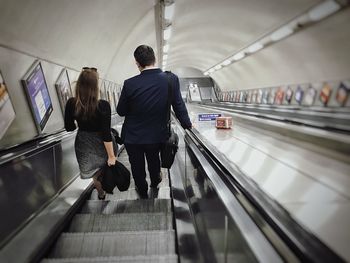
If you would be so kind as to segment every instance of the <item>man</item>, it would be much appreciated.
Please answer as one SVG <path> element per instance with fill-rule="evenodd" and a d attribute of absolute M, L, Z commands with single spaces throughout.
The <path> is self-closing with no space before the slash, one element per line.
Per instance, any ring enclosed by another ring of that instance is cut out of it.
<path fill-rule="evenodd" d="M 151 184 L 150 187 L 156 188 L 161 181 L 160 168 L 160 160 L 159 156 L 161 144 L 167 140 L 168 133 L 167 126 L 168 77 L 170 77 L 173 90 L 171 105 L 183 128 L 187 129 L 192 127 L 186 107 L 181 96 L 178 77 L 170 72 L 169 76 L 160 69 L 155 66 L 155 56 L 152 48 L 145 45 L 140 45 L 134 52 L 134 56 L 136 64 L 140 71 L 140 74 L 125 81 L 117 107 L 117 111 L 120 116 L 125 116 L 121 134 L 125 146 L 128 153 L 131 166 L 132 173 L 138 193 L 141 198 L 148 198 L 148 185 L 146 180 L 145 163 L 145 156 L 147 161 Z"/>

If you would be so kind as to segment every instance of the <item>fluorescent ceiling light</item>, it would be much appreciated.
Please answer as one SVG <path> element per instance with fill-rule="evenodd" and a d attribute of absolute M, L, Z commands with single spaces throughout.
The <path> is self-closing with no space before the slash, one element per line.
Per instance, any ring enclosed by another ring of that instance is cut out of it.
<path fill-rule="evenodd" d="M 233 60 L 237 61 L 241 59 L 245 56 L 244 52 L 239 52 L 241 53 L 238 53 L 232 57 Z"/>
<path fill-rule="evenodd" d="M 165 45 L 163 48 L 163 52 L 166 53 L 168 52 L 169 48 L 169 44 Z"/>
<path fill-rule="evenodd" d="M 164 18 L 168 20 L 171 20 L 174 14 L 174 10 L 175 4 L 173 3 L 169 5 L 167 5 L 165 6 L 164 13 Z"/>
<path fill-rule="evenodd" d="M 207 72 L 211 73 L 215 71 L 215 70 L 216 69 L 212 68 Z"/>
<path fill-rule="evenodd" d="M 163 54 L 163 61 L 167 60 L 168 56 L 166 53 L 164 56 Z"/>
<path fill-rule="evenodd" d="M 341 8 L 340 5 L 333 0 L 327 0 L 318 5 L 309 11 L 309 13 L 308 13 L 311 20 L 312 21 L 318 21 L 334 13 L 340 9 Z"/>
<path fill-rule="evenodd" d="M 271 39 L 274 41 L 278 41 L 294 33 L 293 29 L 287 26 L 283 26 L 285 27 L 282 27 L 271 34 Z"/>
<path fill-rule="evenodd" d="M 230 64 L 231 64 L 231 60 L 228 59 L 226 60 L 221 64 L 225 66 L 226 66 Z"/>
<path fill-rule="evenodd" d="M 222 68 L 223 67 L 219 64 L 220 65 L 217 65 L 213 68 L 216 70 L 218 70 Z"/>
<path fill-rule="evenodd" d="M 169 40 L 171 35 L 171 26 L 167 27 L 164 31 L 164 32 L 163 36 L 164 40 Z"/>
<path fill-rule="evenodd" d="M 253 53 L 263 48 L 264 47 L 260 42 L 256 42 L 258 43 L 255 43 L 248 47 L 248 51 L 249 53 Z"/>

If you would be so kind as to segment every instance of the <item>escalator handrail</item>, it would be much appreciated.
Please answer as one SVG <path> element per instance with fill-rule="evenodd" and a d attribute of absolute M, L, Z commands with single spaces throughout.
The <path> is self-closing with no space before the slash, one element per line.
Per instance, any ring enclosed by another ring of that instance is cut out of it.
<path fill-rule="evenodd" d="M 268 107 L 258 107 L 246 104 L 242 105 L 238 105 L 235 103 L 209 102 L 211 103 L 202 103 L 202 105 L 216 108 L 218 107 L 228 111 L 249 116 L 257 117 L 279 121 L 288 121 L 292 123 L 302 124 L 307 126 L 324 129 L 328 129 L 332 130 L 336 132 L 340 132 L 348 134 L 350 130 L 349 123 L 350 119 L 349 110 L 348 108 L 344 109 L 342 108 L 343 111 L 331 109 L 317 110 L 311 110 L 306 107 L 300 107 L 286 106 L 280 109 L 275 106 L 271 105 L 264 105 Z M 328 120 L 332 120 L 336 119 L 340 121 L 340 123 L 335 123 L 324 121 L 310 119 L 305 119 L 305 116 L 315 116 L 324 118 Z M 292 114 L 292 116 L 284 116 L 283 113 Z"/>
<path fill-rule="evenodd" d="M 233 221 L 246 241 L 258 262 L 269 262 L 278 263 L 283 262 L 283 259 L 256 224 L 240 203 L 237 197 L 230 188 L 220 176 L 218 172 L 202 152 L 198 143 L 188 131 L 185 135 L 185 140 L 186 144 L 191 150 L 198 160 L 207 177 L 211 181 L 211 185 L 226 208 L 229 216 L 233 219 Z"/>
<path fill-rule="evenodd" d="M 72 136 L 76 133 L 77 129 L 72 132 L 68 132 L 63 128 L 50 133 L 43 133 L 33 138 L 15 145 L 9 146 L 10 147 L 0 149 L 0 165 L 1 165 L 14 159 L 25 153 L 29 153 L 35 150 L 39 150 L 45 147 L 53 142 L 59 142 L 64 138 Z M 114 118 L 119 115 L 117 113 L 113 113 L 110 115 Z"/>
<path fill-rule="evenodd" d="M 15 159 L 24 154 L 27 154 L 45 148 L 54 142 L 59 142 L 63 139 L 71 136 L 75 134 L 75 132 L 66 132 L 65 129 L 61 129 L 54 132 L 47 134 L 42 134 L 34 138 L 24 142 L 0 150 L 0 165 L 6 163 Z"/>
<path fill-rule="evenodd" d="M 223 176 L 226 180 L 226 184 L 231 184 L 234 189 L 238 189 L 243 196 L 249 201 L 269 225 L 282 239 L 303 262 L 344 262 L 344 260 L 323 243 L 320 239 L 310 232 L 306 230 L 297 222 L 290 215 L 278 202 L 270 197 L 251 179 L 246 176 L 238 167 L 233 164 L 225 157 L 213 148 L 208 148 L 209 143 L 201 136 L 199 132 L 194 129 L 190 130 L 186 130 L 186 134 L 197 142 L 201 147 L 210 157 L 215 164 L 219 166 Z"/>

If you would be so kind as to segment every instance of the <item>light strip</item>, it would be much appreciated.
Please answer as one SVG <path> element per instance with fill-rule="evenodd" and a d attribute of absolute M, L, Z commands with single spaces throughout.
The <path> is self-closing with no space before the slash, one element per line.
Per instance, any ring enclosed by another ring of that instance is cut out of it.
<path fill-rule="evenodd" d="M 249 53 L 253 53 L 256 52 L 264 47 L 260 42 L 256 42 L 258 43 L 255 43 L 248 47 L 248 49 L 247 49 Z"/>
<path fill-rule="evenodd" d="M 249 54 L 256 52 L 264 47 L 269 45 L 273 42 L 276 42 L 285 38 L 291 35 L 300 29 L 299 25 L 310 25 L 318 21 L 323 19 L 332 14 L 336 12 L 342 8 L 342 6 L 334 0 L 325 0 L 308 11 L 302 14 L 288 23 L 288 24 L 276 30 L 270 34 L 265 36 L 242 51 L 235 54 L 230 58 L 219 64 L 213 68 L 206 71 L 206 73 L 211 73 L 222 68 L 222 66 L 226 66 L 235 61 L 242 60 L 246 55 L 247 51 L 249 56 Z M 344 7 L 350 5 L 348 4 L 344 4 Z"/>
<path fill-rule="evenodd" d="M 238 53 L 231 58 L 236 61 L 237 61 L 245 57 L 245 53 L 243 52 L 239 52 L 241 53 Z"/>
<path fill-rule="evenodd" d="M 277 30 L 271 34 L 271 40 L 276 41 L 278 41 L 294 33 L 293 29 L 288 26 L 285 26 Z"/>
<path fill-rule="evenodd" d="M 163 35 L 164 40 L 169 40 L 171 35 L 171 31 L 172 29 L 170 25 L 169 27 L 168 27 L 164 30 L 164 34 Z"/>
<path fill-rule="evenodd" d="M 226 66 L 232 63 L 232 61 L 228 59 L 226 60 L 221 64 L 224 66 Z"/>
<path fill-rule="evenodd" d="M 173 3 L 169 5 L 167 5 L 165 6 L 164 11 L 164 18 L 168 20 L 171 20 L 174 14 L 174 10 L 175 4 Z"/>
<path fill-rule="evenodd" d="M 169 44 L 168 44 L 163 47 L 163 51 L 164 53 L 168 53 L 169 49 Z"/>
<path fill-rule="evenodd" d="M 308 15 L 309 15 L 311 21 L 318 21 L 334 13 L 340 9 L 341 7 L 338 3 L 333 0 L 328 0 L 318 5 L 309 11 Z"/>

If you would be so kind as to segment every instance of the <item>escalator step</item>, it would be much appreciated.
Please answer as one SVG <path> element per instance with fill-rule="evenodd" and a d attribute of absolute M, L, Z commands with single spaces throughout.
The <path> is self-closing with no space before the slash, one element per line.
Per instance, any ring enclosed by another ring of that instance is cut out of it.
<path fill-rule="evenodd" d="M 107 194 L 106 196 L 106 200 L 134 200 L 139 199 L 139 197 L 135 189 L 136 188 L 129 188 L 129 190 L 124 192 L 119 192 L 116 188 L 113 195 Z M 168 187 L 161 187 L 163 188 L 159 188 L 158 197 L 158 198 L 163 199 L 170 199 L 170 188 Z M 91 194 L 90 199 L 93 200 L 98 200 L 97 193 L 96 189 L 94 189 Z"/>
<path fill-rule="evenodd" d="M 155 255 L 147 256 L 141 255 L 143 256 L 139 256 L 117 257 L 109 257 L 79 258 L 64 258 L 45 259 L 40 263 L 82 263 L 86 262 L 107 263 L 177 263 L 178 261 L 178 256 L 176 255 Z"/>
<path fill-rule="evenodd" d="M 161 182 L 160 182 L 158 186 L 159 188 L 164 187 L 169 187 L 169 182 L 168 178 L 163 178 Z M 135 184 L 134 180 L 131 180 L 130 184 L 130 188 L 135 188 Z M 147 176 L 146 182 L 147 180 L 148 185 L 150 185 L 150 180 Z"/>
<path fill-rule="evenodd" d="M 125 213 L 146 213 L 171 212 L 171 199 L 140 199 L 138 200 L 125 200 L 111 201 L 107 201 L 87 200 L 80 213 L 106 214 Z"/>
<path fill-rule="evenodd" d="M 173 229 L 172 222 L 172 218 L 171 214 L 159 213 L 129 213 L 127 214 L 116 214 L 112 215 L 92 214 L 77 214 L 73 219 L 67 232 L 105 232 L 128 231 L 136 231 L 159 230 L 169 230 Z"/>
<path fill-rule="evenodd" d="M 150 231 L 128 232 L 112 232 L 90 233 L 63 233 L 58 240 L 55 246 L 50 253 L 48 257 L 55 258 L 90 257 L 109 256 L 126 256 L 149 255 L 164 255 L 175 254 L 175 235 L 173 230 L 169 231 Z"/>

